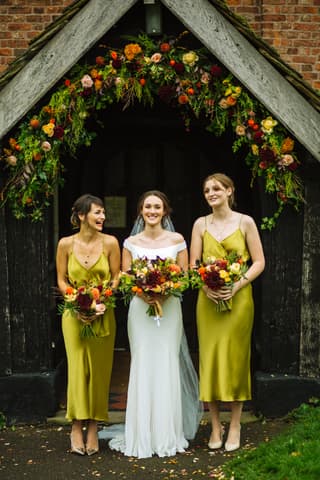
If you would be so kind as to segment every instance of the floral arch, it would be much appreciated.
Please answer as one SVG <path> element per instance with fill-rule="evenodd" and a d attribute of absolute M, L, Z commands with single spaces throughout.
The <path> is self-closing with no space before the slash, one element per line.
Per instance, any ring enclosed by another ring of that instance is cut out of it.
<path fill-rule="evenodd" d="M 61 153 L 65 152 L 74 157 L 79 146 L 91 144 L 94 134 L 86 129 L 86 120 L 96 112 L 116 102 L 122 104 L 124 110 L 136 101 L 152 106 L 156 97 L 177 109 L 182 117 L 186 130 L 189 130 L 193 119 L 198 118 L 205 122 L 207 130 L 218 137 L 228 128 L 232 128 L 235 138 L 232 146 L 234 153 L 245 145 L 248 151 L 245 161 L 252 173 L 252 183 L 258 175 L 263 178 L 265 191 L 276 196 L 277 208 L 273 215 L 262 219 L 262 228 L 272 230 L 285 206 L 292 205 L 297 211 L 303 202 L 302 184 L 298 174 L 299 161 L 294 148 L 294 141 L 283 126 L 228 72 L 215 60 L 205 47 L 193 51 L 183 46 L 186 31 L 177 38 L 154 40 L 143 34 L 129 40 L 123 49 L 105 48 L 105 54 L 96 57 L 93 65 L 76 64 L 51 96 L 48 103 L 29 113 L 4 142 L 0 150 L 0 171 L 3 178 L 0 194 L 0 206 L 8 205 L 17 219 L 28 217 L 35 221 L 41 220 L 45 209 L 49 204 L 57 185 L 63 184 L 63 167 L 60 160 Z"/>

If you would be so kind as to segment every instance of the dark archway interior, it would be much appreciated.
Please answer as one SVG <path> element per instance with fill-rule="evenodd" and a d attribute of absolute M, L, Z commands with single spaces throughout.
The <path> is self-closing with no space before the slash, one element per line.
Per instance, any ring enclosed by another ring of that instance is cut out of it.
<path fill-rule="evenodd" d="M 237 209 L 251 215 L 259 221 L 259 204 L 257 186 L 250 187 L 251 175 L 244 162 L 245 152 L 232 153 L 232 146 L 234 135 L 231 129 L 218 138 L 206 130 L 204 122 L 196 119 L 192 122 L 190 132 L 186 131 L 182 119 L 177 111 L 156 100 L 153 108 L 145 107 L 138 103 L 123 111 L 121 105 L 113 104 L 106 110 L 97 112 L 97 118 L 89 120 L 89 128 L 96 133 L 96 138 L 89 148 L 81 148 L 77 153 L 77 158 L 65 157 L 61 159 L 65 169 L 64 174 L 65 184 L 60 191 L 59 202 L 59 237 L 72 233 L 69 221 L 71 208 L 75 199 L 82 194 L 89 192 L 102 198 L 109 197 L 124 197 L 126 205 L 125 224 L 119 228 L 109 227 L 106 221 L 106 231 L 115 235 L 119 240 L 120 245 L 129 234 L 136 215 L 136 206 L 138 198 L 144 191 L 154 188 L 164 191 L 170 199 L 173 209 L 172 217 L 176 230 L 183 234 L 189 247 L 193 221 L 199 216 L 209 213 L 202 194 L 202 183 L 206 176 L 213 172 L 222 171 L 235 180 Z M 123 37 L 138 34 L 145 29 L 144 20 L 144 5 L 138 2 L 82 60 L 90 63 L 95 56 L 103 54 L 107 46 L 119 47 L 129 41 Z M 188 292 L 184 297 L 183 305 L 185 329 L 191 351 L 198 351 L 195 317 L 196 292 Z M 116 348 L 129 349 L 126 330 L 126 315 L 127 311 L 122 302 L 118 302 L 117 311 L 117 328 Z M 178 36 L 186 28 L 170 12 L 163 7 L 163 31 L 168 35 Z M 186 38 L 191 48 L 198 48 L 202 45 L 190 33 Z"/>

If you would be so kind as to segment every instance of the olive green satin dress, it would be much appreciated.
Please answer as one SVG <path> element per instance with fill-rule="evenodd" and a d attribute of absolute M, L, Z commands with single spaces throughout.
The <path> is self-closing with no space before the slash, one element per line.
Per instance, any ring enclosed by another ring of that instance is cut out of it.
<path fill-rule="evenodd" d="M 113 309 L 108 309 L 105 314 L 98 317 L 92 324 L 96 337 L 80 338 L 80 329 L 82 324 L 69 309 L 64 312 L 62 318 L 62 327 L 68 363 L 67 407 L 66 418 L 79 420 L 90 419 L 100 421 L 108 421 L 108 412 L 109 390 L 113 359 L 114 345 L 116 327 Z M 83 282 L 93 278 L 110 279 L 110 271 L 107 257 L 103 252 L 96 263 L 89 269 L 83 267 L 71 251 L 68 262 L 68 277 L 71 285 L 79 285 Z"/>
<path fill-rule="evenodd" d="M 199 344 L 199 354 L 200 400 L 209 402 L 214 400 L 229 401 L 243 401 L 251 399 L 251 384 L 250 363 L 251 341 L 254 313 L 254 309 L 251 284 L 248 284 L 234 295 L 232 299 L 232 311 L 217 312 L 215 303 L 207 298 L 203 291 L 199 291 L 197 306 L 197 321 Z M 244 237 L 240 229 L 238 229 L 219 243 L 208 231 L 204 231 L 203 242 L 203 262 L 210 256 L 222 257 L 234 250 L 246 261 L 249 260 L 249 255 Z"/>

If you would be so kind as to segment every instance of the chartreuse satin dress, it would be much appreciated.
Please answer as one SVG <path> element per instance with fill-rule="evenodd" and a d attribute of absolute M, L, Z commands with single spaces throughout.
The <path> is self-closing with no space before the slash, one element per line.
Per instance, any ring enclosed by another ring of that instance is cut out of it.
<path fill-rule="evenodd" d="M 81 323 L 73 313 L 67 310 L 62 315 L 62 327 L 68 363 L 67 407 L 66 418 L 79 420 L 90 419 L 100 421 L 108 421 L 108 411 L 109 389 L 112 368 L 115 334 L 116 329 L 115 318 L 113 309 L 108 309 L 104 315 L 99 316 L 92 324 L 96 337 L 80 338 Z M 110 279 L 110 271 L 107 257 L 103 252 L 95 264 L 89 269 L 83 268 L 72 251 L 68 261 L 68 277 L 71 285 L 78 285 L 93 278 Z"/>
<path fill-rule="evenodd" d="M 199 344 L 199 354 L 200 400 L 205 401 L 243 401 L 251 399 L 251 380 L 250 367 L 251 337 L 254 314 L 254 308 L 251 284 L 249 284 L 233 295 L 231 311 L 217 312 L 215 303 L 209 299 L 201 289 L 199 293 L 197 303 L 197 321 Z M 203 261 L 212 256 L 220 258 L 235 250 L 246 261 L 250 260 L 244 236 L 239 228 L 219 243 L 206 229 L 203 238 Z"/>

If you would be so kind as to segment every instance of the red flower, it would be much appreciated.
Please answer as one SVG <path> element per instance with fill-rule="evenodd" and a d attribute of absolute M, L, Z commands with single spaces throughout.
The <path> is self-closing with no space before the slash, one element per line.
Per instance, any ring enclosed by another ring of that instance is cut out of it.
<path fill-rule="evenodd" d="M 253 138 L 254 140 L 258 145 L 263 143 L 263 135 L 264 135 L 262 131 L 258 131 L 254 133 Z"/>
<path fill-rule="evenodd" d="M 261 168 L 263 170 L 267 169 L 268 165 L 269 164 L 265 161 L 261 161 L 259 164 L 259 168 Z"/>
<path fill-rule="evenodd" d="M 105 64 L 105 60 L 103 56 L 97 56 L 95 60 L 97 65 L 103 65 Z"/>
<path fill-rule="evenodd" d="M 179 74 L 179 73 L 183 73 L 185 69 L 184 64 L 180 62 L 176 62 L 173 66 L 174 70 Z"/>
<path fill-rule="evenodd" d="M 112 61 L 112 65 L 114 69 L 118 69 L 121 68 L 122 63 L 120 59 L 115 59 Z"/>
<path fill-rule="evenodd" d="M 270 148 L 266 147 L 265 148 L 261 148 L 259 154 L 261 160 L 268 163 L 273 162 L 275 158 L 275 154 L 274 153 Z"/>
<path fill-rule="evenodd" d="M 171 47 L 170 44 L 165 42 L 166 43 L 162 43 L 160 46 L 160 51 L 164 53 L 170 51 Z"/>
<path fill-rule="evenodd" d="M 221 77 L 222 73 L 222 69 L 221 67 L 217 65 L 213 65 L 210 70 L 211 75 L 216 78 L 217 78 Z"/>
<path fill-rule="evenodd" d="M 54 133 L 53 137 L 58 139 L 62 139 L 64 134 L 64 128 L 62 126 L 58 125 L 54 127 Z"/>

